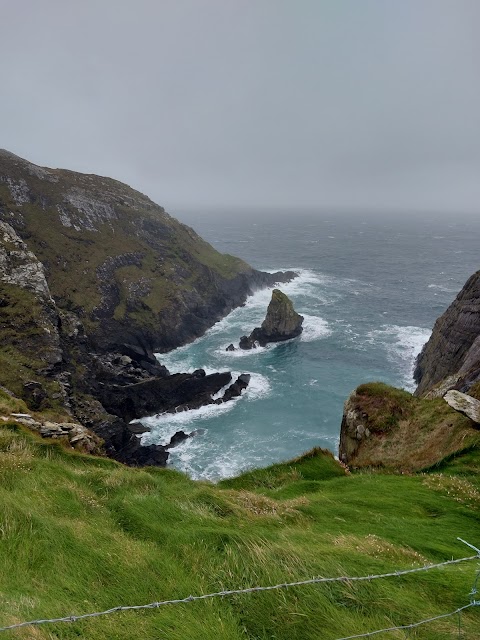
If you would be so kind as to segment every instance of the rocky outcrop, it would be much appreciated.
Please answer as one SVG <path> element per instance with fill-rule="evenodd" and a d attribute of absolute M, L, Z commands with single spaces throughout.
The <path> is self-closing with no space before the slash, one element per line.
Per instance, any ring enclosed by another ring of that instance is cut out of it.
<path fill-rule="evenodd" d="M 25 425 L 45 438 L 62 439 L 69 443 L 71 447 L 84 453 L 97 454 L 103 453 L 103 442 L 97 435 L 82 425 L 77 423 L 45 421 L 38 421 L 28 414 L 20 414 L 14 413 L 9 417 Z"/>
<path fill-rule="evenodd" d="M 462 413 L 472 420 L 475 424 L 480 424 L 480 401 L 464 393 L 454 390 L 450 390 L 445 394 L 444 399 L 450 407 Z"/>
<path fill-rule="evenodd" d="M 422 395 L 449 377 L 457 377 L 452 386 L 465 391 L 480 378 L 480 271 L 471 276 L 454 301 L 446 311 L 436 322 L 431 336 L 418 357 L 414 374 L 415 379 L 418 384 L 416 395 Z"/>
<path fill-rule="evenodd" d="M 413 396 L 407 392 L 381 383 L 367 383 L 359 386 L 350 396 L 345 404 L 341 427 L 339 453 L 340 460 L 352 468 L 364 468 L 368 467 L 385 468 L 402 472 L 411 472 L 429 468 L 455 453 L 480 444 L 480 434 L 477 426 L 471 420 L 450 407 L 441 397 L 429 400 Z"/>
<path fill-rule="evenodd" d="M 296 337 L 302 332 L 303 317 L 296 312 L 290 299 L 282 292 L 278 289 L 274 289 L 272 293 L 272 297 L 268 307 L 265 319 L 260 328 L 255 328 L 249 336 L 241 336 L 239 346 L 242 349 L 248 349 L 255 348 L 257 342 L 260 346 L 264 346 L 269 343 L 283 341 Z M 231 351 L 231 345 L 226 349 Z"/>
<path fill-rule="evenodd" d="M 207 375 L 196 375 L 185 373 L 176 374 L 160 378 L 152 378 L 132 384 L 122 385 L 103 385 L 98 392 L 99 399 L 107 411 L 128 421 L 161 412 L 173 412 L 196 408 L 213 402 L 212 395 L 216 394 L 232 380 L 230 372 Z"/>
<path fill-rule="evenodd" d="M 294 272 L 270 274 L 257 271 L 238 258 L 218 253 L 191 229 L 169 216 L 164 209 L 126 185 L 107 178 L 39 167 L 0 149 L 0 323 L 2 331 L 0 346 L 0 384 L 24 399 L 32 410 L 52 409 L 70 416 L 103 439 L 107 454 L 130 464 L 165 464 L 168 454 L 163 447 L 142 447 L 128 420 L 157 412 L 185 410 L 213 402 L 223 402 L 239 395 L 248 383 L 244 379 L 233 382 L 220 399 L 215 396 L 232 381 L 229 372 L 207 376 L 200 373 L 171 375 L 157 360 L 154 352 L 164 352 L 193 340 L 259 288 L 295 278 Z"/>
<path fill-rule="evenodd" d="M 346 464 L 351 464 L 362 442 L 370 437 L 371 432 L 366 423 L 368 416 L 358 405 L 356 390 L 345 400 L 340 432 L 339 455 L 340 460 Z"/>

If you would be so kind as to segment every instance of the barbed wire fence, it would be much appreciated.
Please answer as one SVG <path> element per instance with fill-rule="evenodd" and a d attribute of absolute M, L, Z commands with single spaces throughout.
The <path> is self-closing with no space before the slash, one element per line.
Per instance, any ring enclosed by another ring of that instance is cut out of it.
<path fill-rule="evenodd" d="M 62 622 L 71 623 L 90 618 L 94 618 L 121 612 L 148 609 L 157 609 L 163 606 L 189 603 L 196 601 L 249 593 L 270 591 L 292 587 L 317 584 L 339 582 L 349 583 L 365 581 L 370 582 L 374 580 L 398 577 L 480 559 L 480 549 L 460 538 L 456 538 L 477 552 L 475 555 L 410 569 L 392 571 L 387 573 L 361 576 L 319 577 L 305 580 L 266 586 L 261 586 L 214 592 L 195 596 L 191 595 L 184 598 L 167 600 L 138 605 L 121 605 L 106 610 L 54 618 L 33 620 L 0 627 L 0 633 L 29 626 L 58 623 Z M 459 615 L 464 611 L 473 607 L 480 606 L 480 600 L 476 599 L 480 577 L 480 568 L 476 574 L 472 588 L 469 594 L 471 600 L 466 604 L 452 611 L 413 623 L 376 630 L 369 632 L 337 638 L 336 640 L 351 640 L 370 637 L 380 634 L 400 630 L 408 630 L 442 619 Z"/>

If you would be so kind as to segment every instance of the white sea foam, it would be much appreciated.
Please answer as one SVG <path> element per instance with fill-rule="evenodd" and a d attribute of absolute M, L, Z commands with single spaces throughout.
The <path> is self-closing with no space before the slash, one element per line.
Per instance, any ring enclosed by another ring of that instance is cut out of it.
<path fill-rule="evenodd" d="M 173 414 L 167 413 L 157 415 L 142 419 L 141 422 L 151 428 L 150 432 L 143 434 L 141 439 L 143 445 L 158 444 L 166 444 L 175 433 L 180 430 L 189 431 L 199 428 L 204 428 L 200 423 L 206 420 L 226 413 L 232 410 L 239 398 L 237 398 L 225 403 L 218 405 L 214 404 Z"/>
<path fill-rule="evenodd" d="M 301 340 L 305 342 L 311 342 L 318 339 L 323 338 L 331 334 L 331 330 L 329 327 L 328 322 L 320 317 L 315 316 L 304 313 L 303 331 L 300 337 Z"/>
<path fill-rule="evenodd" d="M 430 284 L 429 283 L 428 288 L 432 289 L 436 289 L 443 292 L 453 293 L 457 293 L 457 289 L 453 289 L 445 286 L 443 285 L 434 284 Z"/>
<path fill-rule="evenodd" d="M 268 396 L 271 392 L 271 386 L 270 382 L 267 377 L 261 374 L 257 373 L 250 373 L 251 377 L 250 382 L 245 392 L 245 396 L 250 400 L 256 400 Z"/>
<path fill-rule="evenodd" d="M 367 341 L 374 343 L 381 342 L 386 350 L 388 359 L 396 366 L 400 368 L 404 379 L 404 387 L 411 391 L 416 387 L 413 378 L 413 373 L 416 357 L 420 352 L 423 346 L 428 340 L 431 334 L 431 330 L 419 327 L 411 326 L 385 325 L 379 329 L 372 331 L 367 334 Z"/>
<path fill-rule="evenodd" d="M 229 359 L 243 358 L 246 357 L 258 356 L 270 350 L 274 345 L 271 344 L 264 347 L 257 346 L 256 348 L 251 349 L 247 350 L 236 347 L 234 351 L 226 351 L 226 348 L 222 346 L 221 348 L 215 350 L 215 354 Z"/>

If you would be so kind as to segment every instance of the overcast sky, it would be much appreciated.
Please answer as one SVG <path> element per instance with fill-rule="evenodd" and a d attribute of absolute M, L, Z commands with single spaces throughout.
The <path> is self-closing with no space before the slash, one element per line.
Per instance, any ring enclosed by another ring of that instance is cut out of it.
<path fill-rule="evenodd" d="M 174 213 L 191 208 L 296 207 L 348 209 L 480 211 L 480 0 L 81 0 L 0 0 L 0 146 L 39 164 L 108 175 L 129 183 Z"/>

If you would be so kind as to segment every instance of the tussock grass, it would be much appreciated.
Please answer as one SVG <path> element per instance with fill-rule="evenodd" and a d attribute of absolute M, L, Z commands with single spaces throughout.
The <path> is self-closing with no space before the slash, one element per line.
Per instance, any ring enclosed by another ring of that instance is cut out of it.
<path fill-rule="evenodd" d="M 480 533 L 477 496 L 480 487 L 476 449 L 447 461 L 440 472 L 404 476 L 368 473 L 348 475 L 330 454 L 317 450 L 288 463 L 254 471 L 216 485 L 194 481 L 172 470 L 127 468 L 111 460 L 70 453 L 12 425 L 0 425 L 0 624 L 100 610 L 121 604 L 137 604 L 221 590 L 300 580 L 315 576 L 364 575 L 417 566 L 470 554 L 456 540 L 457 535 L 477 543 Z M 340 583 L 291 588 L 287 590 L 248 594 L 154 610 L 119 614 L 70 624 L 59 624 L 10 632 L 9 638 L 68 639 L 222 639 L 330 640 L 341 636 L 417 620 L 448 611 L 467 602 L 476 563 L 416 575 L 368 583 Z M 452 638 L 459 621 L 450 619 L 421 628 L 412 637 L 434 640 Z M 463 639 L 478 638 L 478 612 L 472 610 L 462 616 Z"/>

